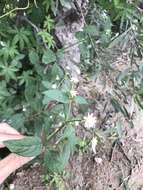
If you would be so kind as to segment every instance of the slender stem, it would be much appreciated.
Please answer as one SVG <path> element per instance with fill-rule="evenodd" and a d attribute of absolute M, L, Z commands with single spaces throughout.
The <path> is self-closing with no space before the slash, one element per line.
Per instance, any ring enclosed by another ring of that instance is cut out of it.
<path fill-rule="evenodd" d="M 25 7 L 20 7 L 22 8 L 17 7 L 6 13 L 1 16 L 0 15 L 0 19 L 1 19 L 7 16 L 16 11 L 23 10 L 24 10 L 28 9 L 30 4 L 29 0 L 28 1 L 27 6 Z"/>
<path fill-rule="evenodd" d="M 52 133 L 48 136 L 46 140 L 47 140 L 47 142 L 52 139 L 55 135 L 65 127 L 66 123 L 66 122 L 62 124 L 62 126 L 57 129 Z"/>
<path fill-rule="evenodd" d="M 34 0 L 34 5 L 35 3 L 36 8 L 38 8 L 37 2 L 38 1 Z"/>
<path fill-rule="evenodd" d="M 68 120 L 70 116 L 72 105 L 72 100 L 69 100 L 69 104 L 68 111 L 67 115 L 66 120 Z"/>
<path fill-rule="evenodd" d="M 64 77 L 59 83 L 57 87 L 58 89 L 66 79 L 66 75 L 67 76 L 65 73 Z"/>
<path fill-rule="evenodd" d="M 79 41 L 72 44 L 68 46 L 65 46 L 63 49 L 64 52 L 69 51 L 69 49 L 80 44 L 81 44 L 87 40 L 86 37 L 85 39 L 79 40 Z"/>
<path fill-rule="evenodd" d="M 78 121 L 83 121 L 80 119 L 77 119 L 73 120 L 68 120 L 66 121 L 57 129 L 47 137 L 47 142 L 53 138 L 56 134 L 64 128 L 66 127 L 66 124 Z"/>
<path fill-rule="evenodd" d="M 41 31 L 41 29 L 39 28 L 33 23 L 25 16 L 21 16 L 21 20 L 23 20 L 33 27 L 36 31 L 37 33 Z"/>

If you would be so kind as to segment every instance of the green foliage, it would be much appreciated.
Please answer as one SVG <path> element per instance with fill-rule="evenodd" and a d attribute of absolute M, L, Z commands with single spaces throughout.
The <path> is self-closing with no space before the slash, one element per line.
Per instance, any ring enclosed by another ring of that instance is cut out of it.
<path fill-rule="evenodd" d="M 21 156 L 34 157 L 39 155 L 39 153 L 40 155 L 42 151 L 42 147 L 41 140 L 37 137 L 26 137 L 21 140 L 15 140 L 5 141 L 4 144 L 8 147 L 10 151 L 17 154 Z"/>
<path fill-rule="evenodd" d="M 48 44 L 48 46 L 49 48 L 54 47 L 55 43 L 54 42 L 53 36 L 50 34 L 46 32 L 48 31 L 44 30 L 42 31 L 41 31 L 37 34 L 40 36 L 41 36 L 44 43 Z"/>
<path fill-rule="evenodd" d="M 59 146 L 62 142 L 62 146 L 60 146 L 56 147 L 56 150 L 47 150 L 47 152 L 45 156 L 45 164 L 46 164 L 49 171 L 58 173 L 62 172 L 65 167 L 67 164 L 71 155 L 73 152 L 75 148 L 75 146 L 78 142 L 77 137 L 75 135 L 75 129 L 72 127 L 67 127 L 64 132 L 62 136 L 59 139 Z M 60 151 L 57 150 L 60 149 Z"/>
<path fill-rule="evenodd" d="M 56 90 L 49 90 L 44 92 L 45 98 L 47 100 L 49 101 L 47 102 L 52 101 L 56 101 L 62 103 L 68 103 L 69 101 L 69 99 L 67 95 L 65 95 L 67 94 L 59 90 L 54 89 Z"/>
<path fill-rule="evenodd" d="M 80 115 L 73 119 L 72 111 L 73 105 L 88 106 L 88 101 L 79 95 L 73 94 L 75 85 L 70 78 L 59 64 L 59 60 L 64 56 L 64 49 L 57 49 L 54 34 L 55 23 L 54 19 L 58 17 L 62 6 L 65 9 L 76 8 L 70 0 L 57 0 L 27 1 L 13 1 L 9 0 L 7 1 L 2 1 L 0 7 L 0 101 L 0 120 L 5 121 L 9 123 L 20 132 L 32 136 L 22 140 L 5 142 L 5 144 L 11 151 L 23 156 L 36 156 L 40 154 L 43 146 L 44 153 L 42 152 L 44 164 L 48 172 L 55 176 L 55 183 L 59 183 L 58 173 L 62 173 L 77 145 L 81 146 L 75 134 L 75 121 L 81 119 Z M 86 19 L 84 29 L 76 34 L 79 41 L 79 45 L 81 56 L 81 70 L 87 72 L 96 78 L 98 77 L 98 72 L 105 70 L 108 71 L 112 68 L 110 66 L 111 56 L 106 53 L 116 47 L 123 49 L 129 48 L 132 59 L 138 56 L 142 59 L 143 35 L 143 23 L 142 14 L 138 9 L 138 1 L 130 3 L 123 0 L 102 0 L 98 1 L 90 0 L 89 9 Z M 134 98 L 143 109 L 142 97 L 143 99 L 142 84 L 143 69 L 142 64 L 138 64 L 135 70 L 129 70 L 125 73 L 120 73 L 117 82 L 120 88 L 124 90 L 130 90 Z M 111 102 L 116 112 L 120 112 L 129 118 L 126 108 L 119 103 L 114 97 Z M 121 126 L 117 123 L 118 136 L 120 137 L 122 132 Z"/>
<path fill-rule="evenodd" d="M 20 132 L 29 136 L 21 140 L 5 141 L 4 144 L 8 147 L 10 151 L 23 156 L 29 156 L 36 157 L 41 154 L 44 156 L 43 161 L 47 171 L 56 176 L 55 172 L 62 173 L 70 158 L 73 153 L 78 142 L 74 127 L 76 118 L 73 118 L 72 113 L 72 107 L 76 102 L 76 105 L 81 104 L 87 104 L 87 102 L 84 98 L 72 94 L 71 91 L 74 90 L 74 85 L 70 78 L 59 65 L 59 60 L 64 56 L 64 49 L 57 49 L 54 39 L 53 32 L 55 25 L 54 18 L 57 14 L 57 9 L 60 5 L 68 8 L 72 6 L 71 2 L 66 0 L 57 1 L 58 4 L 51 0 L 51 1 L 44 0 L 41 2 L 32 1 L 28 2 L 19 0 L 21 1 L 8 1 L 0 5 L 0 71 L 0 120 L 5 121 Z M 54 183 L 58 184 L 57 177 Z"/>
<path fill-rule="evenodd" d="M 46 64 L 48 64 L 56 61 L 56 56 L 54 52 L 52 50 L 48 49 L 44 52 L 42 59 L 42 62 Z"/>
<path fill-rule="evenodd" d="M 29 59 L 31 63 L 31 64 L 36 65 L 38 65 L 40 62 L 39 55 L 33 50 L 32 49 L 29 53 Z"/>
<path fill-rule="evenodd" d="M 14 45 L 19 44 L 20 49 L 23 50 L 25 46 L 29 46 L 30 44 L 29 36 L 31 36 L 31 32 L 27 30 L 26 31 L 23 27 L 19 29 L 17 28 L 13 29 L 9 31 L 10 33 L 14 34 L 14 37 L 12 42 Z"/>

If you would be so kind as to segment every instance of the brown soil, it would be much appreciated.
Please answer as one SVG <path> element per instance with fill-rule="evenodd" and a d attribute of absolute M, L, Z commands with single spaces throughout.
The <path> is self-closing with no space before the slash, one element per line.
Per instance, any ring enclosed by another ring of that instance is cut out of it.
<path fill-rule="evenodd" d="M 8 179 L 11 181 L 7 183 L 5 183 L 5 185 L 6 187 L 1 188 L 1 190 L 45 190 L 47 189 L 45 184 L 42 182 L 42 178 L 43 172 L 41 166 L 37 163 L 35 164 L 30 166 L 26 166 L 25 169 L 19 170 L 16 174 L 12 176 L 12 179 Z M 14 188 L 11 187 L 13 186 Z"/>

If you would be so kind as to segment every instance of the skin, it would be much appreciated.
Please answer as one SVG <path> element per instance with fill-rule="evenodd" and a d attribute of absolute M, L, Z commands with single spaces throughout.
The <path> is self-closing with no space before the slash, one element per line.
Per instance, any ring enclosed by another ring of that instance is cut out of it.
<path fill-rule="evenodd" d="M 0 184 L 2 184 L 6 178 L 16 170 L 33 159 L 33 157 L 23 157 L 13 153 L 12 153 L 7 156 L 7 157 L 0 161 Z M 12 127 L 5 123 L 0 123 L 0 148 L 1 148 L 5 147 L 3 143 L 3 141 L 9 140 L 13 140 L 20 139 L 24 138 L 24 136 L 20 134 L 17 130 L 13 129 Z"/>

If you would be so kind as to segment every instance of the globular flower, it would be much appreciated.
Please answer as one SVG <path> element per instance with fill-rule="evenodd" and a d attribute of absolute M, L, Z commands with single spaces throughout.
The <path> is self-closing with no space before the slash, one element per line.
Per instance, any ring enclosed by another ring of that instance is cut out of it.
<path fill-rule="evenodd" d="M 95 116 L 93 116 L 93 113 L 89 114 L 88 112 L 88 115 L 84 117 L 85 123 L 85 125 L 84 123 L 85 128 L 90 129 L 90 128 L 94 128 L 97 122 L 97 120 Z"/>

